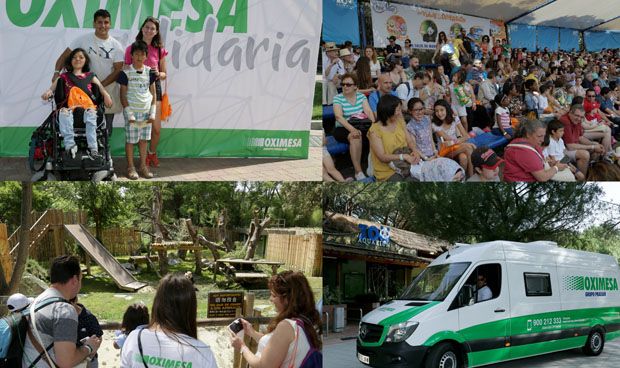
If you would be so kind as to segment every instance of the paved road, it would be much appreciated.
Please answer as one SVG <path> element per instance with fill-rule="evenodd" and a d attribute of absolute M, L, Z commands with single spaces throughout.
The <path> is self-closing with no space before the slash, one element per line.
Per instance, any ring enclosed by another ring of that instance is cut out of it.
<path fill-rule="evenodd" d="M 579 368 L 588 368 L 592 367 L 601 368 L 616 368 L 620 367 L 620 340 L 615 340 L 605 344 L 603 353 L 597 357 L 586 356 L 578 349 L 556 353 L 548 354 L 542 356 L 518 360 L 505 363 L 492 365 L 492 367 L 501 368 Z M 348 340 L 340 343 L 324 346 L 324 368 L 366 368 L 368 367 L 358 362 L 355 355 L 355 340 Z"/>

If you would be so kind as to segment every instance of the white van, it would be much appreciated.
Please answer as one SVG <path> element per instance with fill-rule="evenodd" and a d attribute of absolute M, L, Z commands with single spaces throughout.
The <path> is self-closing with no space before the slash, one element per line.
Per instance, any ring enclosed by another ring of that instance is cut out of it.
<path fill-rule="evenodd" d="M 589 355 L 599 355 L 603 350 L 604 342 L 620 336 L 620 293 L 618 289 L 620 270 L 615 259 L 611 256 L 562 248 L 551 242 L 522 243 L 505 241 L 495 241 L 471 245 L 459 244 L 433 261 L 405 290 L 399 298 L 372 311 L 362 318 L 357 343 L 358 361 L 374 367 L 412 367 L 453 368 L 482 366 L 499 362 L 580 347 Z"/>

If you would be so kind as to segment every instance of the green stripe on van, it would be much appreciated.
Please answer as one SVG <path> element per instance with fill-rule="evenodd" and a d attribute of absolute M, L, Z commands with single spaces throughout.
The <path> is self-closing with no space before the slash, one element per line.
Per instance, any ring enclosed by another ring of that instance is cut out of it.
<path fill-rule="evenodd" d="M 379 322 L 379 326 L 380 325 L 388 327 L 397 324 L 405 322 L 424 311 L 440 303 L 441 302 L 431 302 L 427 304 L 422 306 L 413 307 L 390 316 Z"/>
<path fill-rule="evenodd" d="M 495 344 L 496 348 L 485 350 L 470 352 L 468 356 L 471 366 L 488 364 L 508 359 L 515 359 L 584 346 L 590 328 L 596 325 L 615 326 L 605 338 L 609 340 L 620 336 L 620 332 L 615 328 L 620 322 L 620 307 L 613 307 L 609 308 L 594 308 L 553 312 L 529 315 L 495 321 L 474 326 L 450 333 L 461 338 L 472 346 L 481 346 L 480 342 L 501 339 L 502 331 L 506 331 L 514 343 L 510 347 L 510 356 L 506 358 L 506 350 Z M 432 346 L 446 338 L 446 331 L 441 331 L 428 338 L 423 346 Z M 541 340 L 546 338 L 547 340 L 540 342 L 536 342 L 537 336 L 541 336 Z M 528 340 L 535 341 L 529 344 Z"/>

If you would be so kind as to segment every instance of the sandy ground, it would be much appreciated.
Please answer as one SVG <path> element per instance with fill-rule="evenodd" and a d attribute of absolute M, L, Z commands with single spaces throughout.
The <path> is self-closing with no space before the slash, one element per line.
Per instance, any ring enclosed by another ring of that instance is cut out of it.
<path fill-rule="evenodd" d="M 233 362 L 233 349 L 230 345 L 228 336 L 224 327 L 220 328 L 204 328 L 198 327 L 198 339 L 210 346 L 215 356 L 219 368 L 232 368 Z M 104 330 L 103 340 L 99 352 L 99 367 L 120 367 L 120 350 L 113 348 L 114 331 L 110 330 Z"/>

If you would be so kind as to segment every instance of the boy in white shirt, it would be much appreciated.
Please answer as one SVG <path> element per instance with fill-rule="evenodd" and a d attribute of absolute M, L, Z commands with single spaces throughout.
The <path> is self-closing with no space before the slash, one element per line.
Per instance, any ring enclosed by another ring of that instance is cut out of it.
<path fill-rule="evenodd" d="M 569 168 L 574 175 L 576 180 L 580 181 L 584 181 L 585 177 L 584 173 L 580 172 L 575 166 L 569 163 L 577 163 L 578 166 L 581 160 L 588 160 L 588 156 L 586 151 L 582 150 L 568 151 L 562 138 L 564 132 L 564 128 L 562 123 L 559 120 L 555 119 L 548 123 L 547 129 L 547 133 L 545 138 L 543 154 L 545 158 L 550 164 L 552 166 L 557 162 L 559 162 L 568 163 Z"/>
<path fill-rule="evenodd" d="M 149 170 L 146 164 L 146 156 L 147 144 L 151 137 L 151 128 L 156 114 L 155 83 L 155 74 L 149 73 L 150 68 L 144 64 L 148 51 L 148 45 L 142 40 L 134 42 L 131 47 L 132 63 L 128 68 L 120 73 L 118 82 L 121 86 L 120 91 L 121 102 L 124 109 L 126 141 L 125 149 L 128 163 L 128 179 L 135 180 L 139 178 L 138 173 L 134 165 L 134 145 L 138 144 L 141 167 L 140 175 L 145 178 L 152 178 L 153 174 Z"/>

